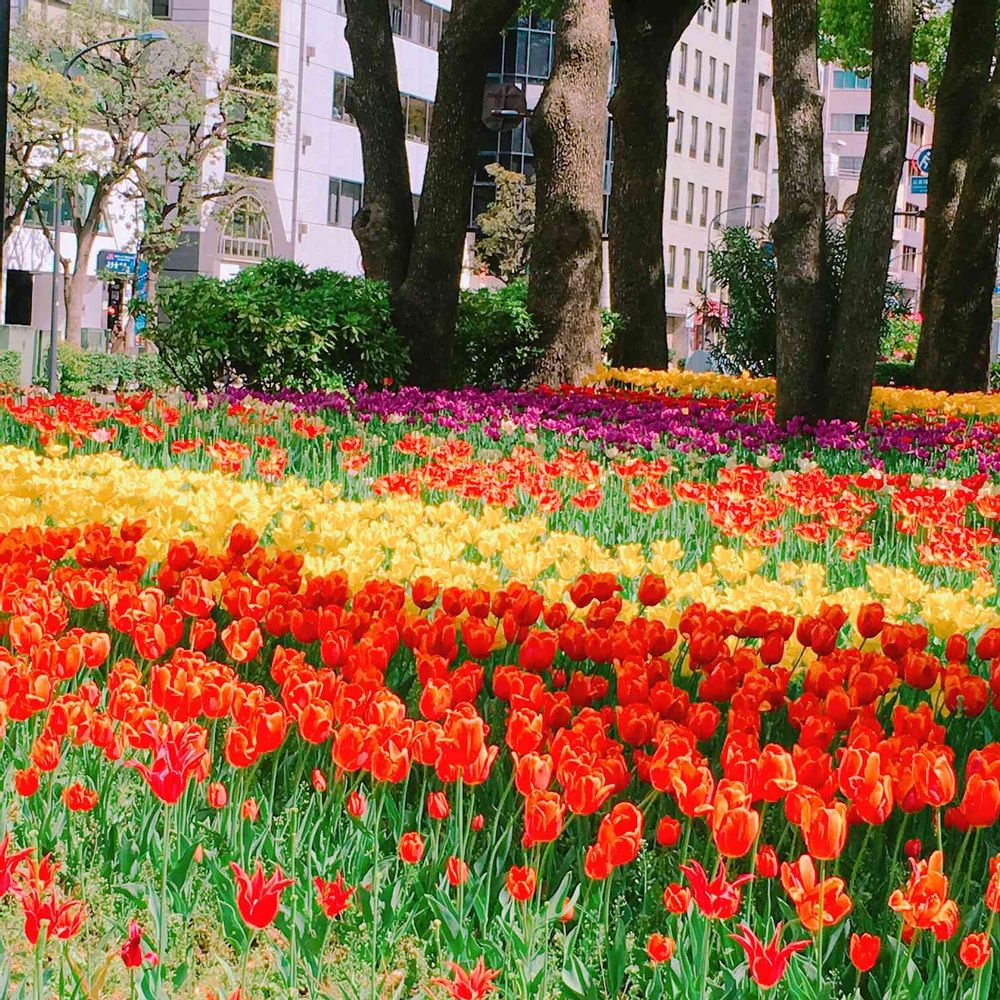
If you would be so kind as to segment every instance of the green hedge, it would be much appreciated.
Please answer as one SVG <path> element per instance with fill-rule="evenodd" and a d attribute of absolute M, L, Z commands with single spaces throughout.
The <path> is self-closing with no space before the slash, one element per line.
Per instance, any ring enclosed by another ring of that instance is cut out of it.
<path fill-rule="evenodd" d="M 79 396 L 90 392 L 107 393 L 123 390 L 130 391 L 148 389 L 163 391 L 170 388 L 171 382 L 156 355 L 144 354 L 136 357 L 120 354 L 108 354 L 101 352 L 86 352 L 64 343 L 59 346 L 57 356 L 58 391 L 67 396 Z M 47 371 L 34 379 L 35 385 L 48 385 Z"/>
<path fill-rule="evenodd" d="M 20 384 L 21 362 L 21 356 L 19 352 L 12 350 L 2 350 L 0 354 L 0 387 L 16 387 Z"/>

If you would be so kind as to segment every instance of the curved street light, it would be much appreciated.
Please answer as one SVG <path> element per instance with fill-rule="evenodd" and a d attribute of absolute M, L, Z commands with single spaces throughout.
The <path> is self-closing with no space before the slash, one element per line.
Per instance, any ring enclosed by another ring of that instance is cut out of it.
<path fill-rule="evenodd" d="M 700 276 L 702 286 L 701 291 L 705 296 L 708 292 L 710 265 L 710 254 L 713 232 L 719 221 L 725 216 L 734 212 L 751 211 L 756 208 L 763 208 L 763 203 L 753 203 L 748 205 L 728 208 L 716 214 L 712 219 L 707 228 L 704 274 Z"/>
<path fill-rule="evenodd" d="M 57 316 L 58 298 L 57 294 L 59 271 L 59 248 L 61 225 L 62 191 L 62 178 L 57 174 L 54 187 L 54 212 L 52 286 L 50 308 L 50 337 L 48 361 L 48 387 L 50 395 L 55 395 L 58 387 L 57 360 Z M 89 52 L 106 45 L 137 41 L 147 45 L 166 40 L 168 36 L 162 30 L 153 30 L 132 35 L 108 39 L 93 43 L 79 50 L 66 62 L 62 70 L 62 74 L 68 81 L 73 65 Z"/>

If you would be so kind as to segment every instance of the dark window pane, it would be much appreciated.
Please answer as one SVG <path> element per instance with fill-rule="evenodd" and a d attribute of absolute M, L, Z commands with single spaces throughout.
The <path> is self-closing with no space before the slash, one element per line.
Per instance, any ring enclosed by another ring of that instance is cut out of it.
<path fill-rule="evenodd" d="M 280 19 L 280 0 L 233 0 L 232 11 L 232 30 L 276 42 L 278 38 Z"/>
<path fill-rule="evenodd" d="M 532 32 L 530 39 L 528 62 L 528 77 L 545 80 L 550 74 L 550 61 L 552 37 L 546 33 Z"/>
<path fill-rule="evenodd" d="M 271 178 L 273 171 L 274 147 L 255 143 L 244 143 L 234 140 L 228 140 L 227 149 L 226 169 L 230 172 L 265 178 Z"/>
<path fill-rule="evenodd" d="M 407 137 L 418 141 L 425 142 L 427 138 L 428 114 L 427 102 L 411 97 L 408 102 L 406 119 Z"/>
<path fill-rule="evenodd" d="M 362 203 L 362 186 L 359 182 L 341 181 L 340 194 L 337 209 L 337 217 L 336 224 L 349 228 Z"/>
<path fill-rule="evenodd" d="M 276 46 L 233 34 L 231 38 L 231 68 L 236 86 L 277 93 L 278 50 Z"/>
<path fill-rule="evenodd" d="M 170 18 L 170 0 L 151 0 L 151 13 L 154 18 Z"/>

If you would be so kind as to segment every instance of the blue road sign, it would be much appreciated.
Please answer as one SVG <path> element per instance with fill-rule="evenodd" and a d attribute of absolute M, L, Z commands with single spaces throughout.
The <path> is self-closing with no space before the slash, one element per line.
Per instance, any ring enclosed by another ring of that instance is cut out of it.
<path fill-rule="evenodd" d="M 932 147 L 926 146 L 918 150 L 914 157 L 914 162 L 920 172 L 925 175 L 929 174 L 932 152 Z"/>
<path fill-rule="evenodd" d="M 148 291 L 148 263 L 141 259 L 136 267 L 135 288 L 135 298 L 140 302 L 145 302 Z M 141 308 L 134 310 L 134 329 L 137 334 L 145 330 L 146 322 L 145 314 Z"/>
<path fill-rule="evenodd" d="M 926 195 L 928 191 L 928 178 L 925 176 L 919 176 L 911 178 L 910 190 L 912 195 Z"/>
<path fill-rule="evenodd" d="M 97 256 L 97 272 L 102 273 L 109 273 L 117 275 L 129 275 L 134 272 L 136 264 L 136 254 L 110 250 L 100 250 Z"/>

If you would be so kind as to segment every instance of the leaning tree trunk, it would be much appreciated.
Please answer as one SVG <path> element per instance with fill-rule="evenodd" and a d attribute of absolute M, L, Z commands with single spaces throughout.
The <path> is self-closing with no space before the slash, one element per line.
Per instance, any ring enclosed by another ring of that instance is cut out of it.
<path fill-rule="evenodd" d="M 929 177 L 924 246 L 924 322 L 917 353 L 914 374 L 916 384 L 931 387 L 938 381 L 935 371 L 941 355 L 947 355 L 953 344 L 950 324 L 939 326 L 928 315 L 926 300 L 932 297 L 938 275 L 938 265 L 945 255 L 959 203 L 972 139 L 979 132 L 984 92 L 988 88 L 997 34 L 998 0 L 954 0 L 947 60 L 935 104 L 934 145 Z"/>
<path fill-rule="evenodd" d="M 427 387 L 445 384 L 450 374 L 452 345 L 457 312 L 465 236 L 468 228 L 476 143 L 482 124 L 481 119 L 488 58 L 500 34 L 517 9 L 517 0 L 455 0 L 440 43 L 437 93 L 431 128 L 429 151 L 407 278 L 394 298 L 394 314 L 398 329 L 411 354 L 411 378 L 416 384 Z"/>
<path fill-rule="evenodd" d="M 546 349 L 536 371 L 535 381 L 552 385 L 574 382 L 594 370 L 600 358 L 600 294 L 603 272 L 602 230 L 608 82 L 610 65 L 610 24 L 608 0 L 565 0 L 556 22 L 553 71 L 531 120 L 531 140 L 535 152 L 537 216 L 532 249 L 527 305 L 538 323 Z"/>
<path fill-rule="evenodd" d="M 608 232 L 612 308 L 622 317 L 611 352 L 614 365 L 663 369 L 667 362 L 663 226 L 667 149 L 667 70 L 673 48 L 701 4 L 700 0 L 611 0 L 617 37 L 619 64 L 617 87 L 609 105 L 613 119 L 613 173 Z"/>
<path fill-rule="evenodd" d="M 907 142 L 914 14 L 914 0 L 875 0 L 873 11 L 873 60 L 870 126 L 855 208 L 848 229 L 847 254 L 840 301 L 827 372 L 826 417 L 866 423 L 885 304 L 886 264 L 891 254 L 894 213 Z"/>
<path fill-rule="evenodd" d="M 776 289 L 777 331 L 777 420 L 785 421 L 798 415 L 813 421 L 822 416 L 828 332 L 826 326 L 822 251 L 825 202 L 822 102 L 819 86 L 817 54 L 818 13 L 816 0 L 774 0 L 774 80 L 779 168 L 779 214 L 772 228 L 777 262 Z"/>
<path fill-rule="evenodd" d="M 1000 55 L 998 51 L 998 61 L 986 93 L 979 121 L 980 126 L 971 148 L 959 204 L 946 250 L 939 263 L 935 284 L 925 301 L 925 320 L 930 329 L 939 332 L 925 349 L 924 359 L 930 374 L 929 387 L 954 392 L 984 390 L 988 388 L 992 323 L 992 299 L 996 273 L 997 248 L 1000 237 Z"/>
<path fill-rule="evenodd" d="M 360 247 L 364 269 L 367 277 L 387 281 L 392 289 L 399 288 L 406 276 L 413 234 L 412 197 L 405 143 L 405 126 L 400 99 L 394 46 L 387 0 L 344 0 L 347 19 L 345 34 L 351 51 L 354 74 L 348 93 L 347 110 L 353 116 L 360 132 L 365 186 L 364 203 L 353 221 L 352 228 Z"/>

